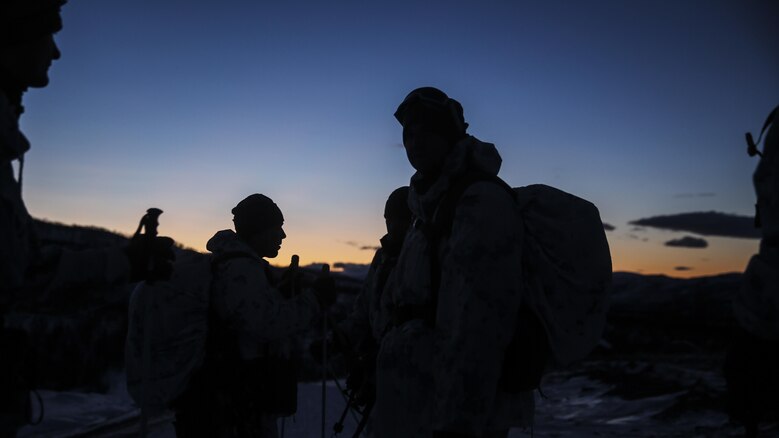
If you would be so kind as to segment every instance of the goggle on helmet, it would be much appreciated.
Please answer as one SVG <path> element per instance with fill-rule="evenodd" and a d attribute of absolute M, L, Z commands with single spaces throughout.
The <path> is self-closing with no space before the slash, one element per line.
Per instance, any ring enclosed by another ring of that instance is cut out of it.
<path fill-rule="evenodd" d="M 394 116 L 401 125 L 405 125 L 404 124 L 408 110 L 413 106 L 420 104 L 426 107 L 440 112 L 440 113 L 448 115 L 455 129 L 464 134 L 468 126 L 464 121 L 462 105 L 457 101 L 449 97 L 442 91 L 433 87 L 421 87 L 410 92 L 396 110 Z"/>

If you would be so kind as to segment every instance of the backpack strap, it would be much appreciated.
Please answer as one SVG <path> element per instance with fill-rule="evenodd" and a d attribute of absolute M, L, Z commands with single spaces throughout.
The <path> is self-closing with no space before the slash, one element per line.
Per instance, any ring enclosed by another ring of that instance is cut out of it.
<path fill-rule="evenodd" d="M 435 326 L 437 303 L 441 282 L 441 263 L 438 252 L 438 247 L 443 240 L 451 236 L 456 208 L 459 201 L 467 190 L 474 184 L 480 182 L 489 182 L 501 186 L 516 202 L 516 194 L 512 188 L 498 176 L 476 171 L 471 171 L 457 178 L 450 188 L 444 195 L 435 210 L 432 222 L 423 227 L 423 231 L 428 239 L 430 252 L 431 299 L 425 311 L 425 318 L 431 326 Z"/>
<path fill-rule="evenodd" d="M 444 195 L 435 210 L 432 222 L 432 227 L 428 227 L 432 233 L 427 235 L 438 242 L 442 239 L 450 237 L 453 225 L 455 212 L 459 200 L 472 185 L 479 182 L 490 182 L 501 186 L 516 201 L 516 194 L 513 189 L 504 181 L 496 175 L 488 174 L 484 172 L 471 171 L 457 178 L 450 188 Z"/>
<path fill-rule="evenodd" d="M 546 368 L 550 351 L 545 329 L 538 315 L 524 303 L 520 307 L 515 329 L 503 360 L 503 371 L 499 383 L 501 388 L 508 393 L 517 393 L 536 389 L 540 390 L 541 379 Z M 456 207 L 459 201 L 469 187 L 478 182 L 488 182 L 496 184 L 503 188 L 515 202 L 519 201 L 515 190 L 496 175 L 473 172 L 465 175 L 457 180 L 443 197 L 435 211 L 431 226 L 427 227 L 427 235 L 430 245 L 431 299 L 426 312 L 426 319 L 432 328 L 435 324 L 436 311 L 441 282 L 441 268 L 438 253 L 438 247 L 441 241 L 450 237 L 453 225 Z"/>

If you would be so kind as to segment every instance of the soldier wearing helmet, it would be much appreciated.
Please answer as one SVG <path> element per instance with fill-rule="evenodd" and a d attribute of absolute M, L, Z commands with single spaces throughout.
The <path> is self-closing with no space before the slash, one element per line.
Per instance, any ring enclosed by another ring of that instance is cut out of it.
<path fill-rule="evenodd" d="M 477 182 L 468 187 L 458 199 L 448 235 L 435 234 L 436 214 L 448 193 L 453 192 L 462 178 L 475 172 L 496 177 L 502 161 L 495 147 L 468 135 L 461 104 L 436 88 L 424 87 L 412 91 L 398 107 L 395 117 L 402 126 L 403 143 L 408 160 L 416 172 L 411 180 L 407 203 L 415 220 L 407 233 L 393 272 L 381 297 L 379 321 L 386 321 L 376 361 L 376 396 L 373 430 L 376 437 L 505 437 L 510 427 L 527 424 L 532 407 L 532 393 L 507 394 L 499 386 L 504 352 L 512 332 L 519 303 L 517 293 L 520 278 L 515 268 L 519 263 L 522 237 L 515 225 L 520 221 L 514 199 L 504 188 L 493 183 Z"/>

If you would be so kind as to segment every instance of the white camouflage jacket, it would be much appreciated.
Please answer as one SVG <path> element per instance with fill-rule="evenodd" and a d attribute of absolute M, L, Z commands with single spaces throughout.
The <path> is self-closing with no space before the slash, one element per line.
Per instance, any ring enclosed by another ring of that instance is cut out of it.
<path fill-rule="evenodd" d="M 533 401 L 532 393 L 506 394 L 499 389 L 504 353 L 513 333 L 521 298 L 521 276 L 520 267 L 522 236 L 518 206 L 505 189 L 491 182 L 477 182 L 469 187 L 457 203 L 450 237 L 432 249 L 421 225 L 430 222 L 440 199 L 459 175 L 474 169 L 497 175 L 502 160 L 493 145 L 468 137 L 457 144 L 445 161 L 442 176 L 424 193 L 418 193 L 419 175 L 412 177 L 409 205 L 417 221 L 408 232 L 394 272 L 382 297 L 382 311 L 389 312 L 401 306 L 424 306 L 431 298 L 430 251 L 437 251 L 441 271 L 435 328 L 431 329 L 419 318 L 391 328 L 382 340 L 377 361 L 377 389 L 375 437 L 429 437 L 434 430 L 451 431 L 479 436 L 532 422 Z M 392 315 L 387 315 L 382 320 L 392 320 Z"/>
<path fill-rule="evenodd" d="M 226 329 L 237 337 L 238 346 L 242 359 L 248 360 L 269 355 L 275 356 L 288 354 L 290 337 L 304 331 L 312 325 L 319 314 L 320 309 L 313 292 L 307 290 L 290 299 L 285 299 L 279 290 L 270 284 L 266 271 L 268 263 L 260 257 L 231 230 L 224 230 L 216 233 L 207 243 L 207 248 L 217 258 L 230 254 L 229 258 L 216 265 L 211 292 L 211 302 L 217 318 L 225 323 Z"/>

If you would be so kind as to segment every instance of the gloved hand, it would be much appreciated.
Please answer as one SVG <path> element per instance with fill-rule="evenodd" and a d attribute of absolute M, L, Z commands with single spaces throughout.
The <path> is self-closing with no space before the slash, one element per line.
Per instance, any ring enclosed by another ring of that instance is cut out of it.
<path fill-rule="evenodd" d="M 130 277 L 130 282 L 144 281 L 165 280 L 169 279 L 172 273 L 173 268 L 172 264 L 175 259 L 173 248 L 174 240 L 168 237 L 155 237 L 151 239 L 144 235 L 140 235 L 132 238 L 128 246 L 123 249 L 127 257 L 131 268 Z"/>
<path fill-rule="evenodd" d="M 313 286 L 313 283 L 310 277 L 306 275 L 301 269 L 286 269 L 282 274 L 277 286 L 277 287 L 285 298 L 289 298 L 298 294 L 302 291 Z"/>
<path fill-rule="evenodd" d="M 328 275 L 322 275 L 315 280 L 312 286 L 315 295 L 321 306 L 326 308 L 333 304 L 336 300 L 336 288 L 334 279 Z"/>

